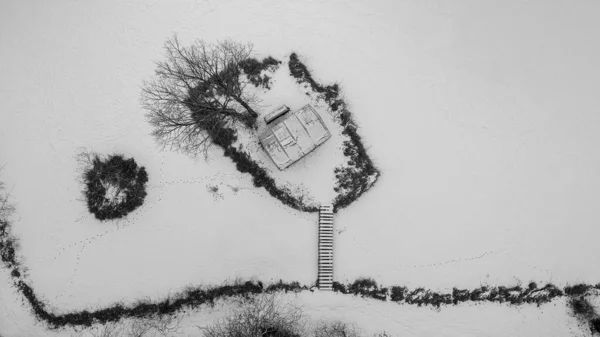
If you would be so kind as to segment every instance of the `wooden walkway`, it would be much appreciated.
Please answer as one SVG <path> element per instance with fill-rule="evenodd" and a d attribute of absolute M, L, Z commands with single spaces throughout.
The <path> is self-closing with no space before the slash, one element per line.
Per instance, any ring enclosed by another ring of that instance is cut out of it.
<path fill-rule="evenodd" d="M 333 205 L 323 205 L 320 207 L 319 218 L 319 228 L 318 251 L 318 288 L 321 290 L 332 290 L 333 278 Z"/>

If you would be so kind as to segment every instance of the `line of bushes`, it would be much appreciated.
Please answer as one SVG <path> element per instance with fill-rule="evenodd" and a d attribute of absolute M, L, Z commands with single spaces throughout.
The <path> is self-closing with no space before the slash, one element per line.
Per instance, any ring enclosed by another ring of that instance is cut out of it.
<path fill-rule="evenodd" d="M 7 269 L 9 269 L 12 277 L 19 278 L 21 275 L 19 264 L 16 253 L 17 251 L 17 242 L 15 238 L 9 233 L 9 225 L 8 220 L 0 219 L 0 259 Z"/>
<path fill-rule="evenodd" d="M 299 292 L 309 290 L 312 286 L 303 286 L 296 282 L 287 283 L 281 280 L 266 287 L 260 282 L 247 281 L 234 284 L 212 287 L 199 287 L 187 290 L 176 296 L 157 302 L 148 301 L 129 306 L 118 304 L 102 309 L 91 311 L 86 310 L 59 315 L 48 311 L 45 303 L 39 299 L 32 288 L 24 281 L 17 281 L 17 287 L 31 306 L 36 317 L 48 323 L 52 329 L 67 326 L 90 326 L 95 323 L 103 323 L 115 322 L 124 318 L 142 318 L 154 315 L 168 315 L 187 308 L 192 309 L 205 304 L 214 305 L 217 300 L 238 296 L 245 296 L 281 292 Z M 464 302 L 479 302 L 483 301 L 514 304 L 518 305 L 527 303 L 540 305 L 566 293 L 550 283 L 540 289 L 532 282 L 526 289 L 519 286 L 511 287 L 490 287 L 484 286 L 471 290 L 454 288 L 452 293 L 440 293 L 420 288 L 410 291 L 405 287 L 394 286 L 390 288 L 379 287 L 373 279 L 367 278 L 360 278 L 352 283 L 345 285 L 334 281 L 334 291 L 339 293 L 352 295 L 384 301 L 390 301 L 402 304 L 433 306 L 439 308 L 443 305 L 454 305 Z M 595 286 L 586 286 L 589 290 Z M 600 289 L 600 285 L 594 287 Z"/>
<path fill-rule="evenodd" d="M 345 165 L 335 168 L 336 183 L 334 189 L 338 194 L 333 202 L 334 212 L 339 210 L 348 206 L 359 198 L 366 192 L 373 187 L 380 175 L 380 171 L 378 170 L 369 156 L 363 143 L 362 139 L 357 130 L 357 125 L 352 116 L 351 112 L 347 109 L 347 105 L 343 99 L 339 97 L 340 90 L 337 83 L 332 85 L 325 86 L 319 83 L 314 79 L 306 66 L 301 62 L 296 54 L 292 53 L 289 60 L 289 66 L 290 74 L 300 83 L 306 83 L 325 100 L 333 112 L 337 112 L 336 119 L 343 129 L 342 134 L 347 136 L 349 140 L 343 142 L 343 154 L 348 159 Z"/>
<path fill-rule="evenodd" d="M 64 314 L 55 314 L 46 309 L 46 305 L 35 293 L 31 286 L 24 281 L 18 281 L 17 287 L 30 305 L 35 316 L 39 319 L 46 322 L 52 328 L 58 328 L 68 326 L 90 326 L 96 323 L 104 324 L 126 318 L 142 318 L 154 315 L 165 315 L 172 314 L 186 308 L 196 308 L 204 304 L 214 305 L 215 301 L 229 297 L 244 296 L 268 292 L 260 284 L 248 281 L 242 284 L 238 284 L 204 288 L 199 287 L 187 291 L 173 298 L 167 298 L 158 302 L 143 302 L 130 306 L 125 306 L 121 304 L 116 304 L 107 308 L 94 311 L 86 310 Z"/>
<path fill-rule="evenodd" d="M 299 59 L 296 53 L 291 53 L 288 65 L 289 66 L 290 74 L 297 79 L 298 83 L 305 83 L 309 84 L 312 90 L 317 93 L 322 95 L 323 98 L 327 103 L 331 105 L 337 102 L 332 109 L 333 111 L 337 111 L 338 105 L 342 104 L 342 100 L 338 98 L 339 94 L 339 86 L 337 83 L 325 86 L 319 83 L 313 78 L 311 73 L 308 69 Z"/>
<path fill-rule="evenodd" d="M 562 290 L 552 284 L 548 284 L 540 288 L 532 281 L 527 287 L 515 286 L 511 287 L 499 286 L 495 287 L 489 286 L 483 286 L 471 290 L 454 288 L 451 293 L 442 293 L 422 288 L 417 288 L 413 290 L 400 286 L 393 286 L 389 288 L 378 286 L 374 279 L 366 278 L 360 278 L 350 284 L 344 284 L 337 282 L 333 282 L 333 291 L 341 293 L 354 295 L 384 301 L 390 301 L 421 306 L 431 305 L 439 309 L 441 305 L 454 305 L 464 302 L 479 302 L 483 301 L 505 303 L 516 305 L 527 303 L 540 305 L 550 301 L 554 298 L 572 294 L 572 289 L 600 289 L 600 284 L 594 286 L 581 284 L 574 286 L 567 286 Z"/>
<path fill-rule="evenodd" d="M 237 296 L 281 292 L 297 292 L 304 291 L 314 288 L 295 282 L 285 282 L 281 280 L 265 287 L 262 282 L 249 281 L 214 287 L 198 287 L 187 290 L 173 297 L 156 302 L 147 301 L 128 306 L 116 304 L 106 308 L 93 311 L 86 310 L 62 314 L 55 314 L 48 310 L 46 304 L 35 293 L 32 287 L 20 277 L 14 284 L 28 302 L 37 318 L 49 324 L 52 329 L 67 326 L 89 326 L 95 323 L 103 323 L 114 322 L 124 318 L 142 318 L 154 315 L 168 315 L 186 308 L 194 309 L 204 304 L 214 305 L 216 300 Z M 452 293 L 440 293 L 422 288 L 417 288 L 411 291 L 403 286 L 381 287 L 372 278 L 360 278 L 349 284 L 333 283 L 334 292 L 370 298 L 382 301 L 390 301 L 402 304 L 433 306 L 439 308 L 443 305 L 454 305 L 464 302 L 477 302 L 486 301 L 518 305 L 527 303 L 540 305 L 560 296 L 575 296 L 585 294 L 591 289 L 600 289 L 600 283 L 594 286 L 583 284 L 565 287 L 564 291 L 551 284 L 540 288 L 533 282 L 524 288 L 520 286 L 508 287 L 501 286 L 495 287 L 484 286 L 471 290 L 454 288 Z M 18 261 L 14 260 L 6 261 L 2 260 L 6 266 L 18 267 Z M 4 227 L 0 227 L 1 233 L 6 233 L 6 222 L 2 222 Z"/>
<path fill-rule="evenodd" d="M 583 325 L 588 325 L 592 333 L 600 332 L 600 316 L 597 312 L 596 307 L 591 304 L 586 297 L 587 290 L 583 293 L 579 293 L 571 295 L 567 303 L 572 315 Z"/>

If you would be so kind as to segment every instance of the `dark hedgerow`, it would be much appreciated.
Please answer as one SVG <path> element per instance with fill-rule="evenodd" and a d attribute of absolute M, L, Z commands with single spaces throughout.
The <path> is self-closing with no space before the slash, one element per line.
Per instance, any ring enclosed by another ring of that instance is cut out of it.
<path fill-rule="evenodd" d="M 566 286 L 564 290 L 567 295 L 581 295 L 587 292 L 592 287 L 591 285 L 583 284 L 576 284 L 578 285 L 570 286 Z"/>
<path fill-rule="evenodd" d="M 388 288 L 379 288 L 375 280 L 371 278 L 359 278 L 347 287 L 349 293 L 362 296 L 384 301 L 387 299 Z"/>
<path fill-rule="evenodd" d="M 312 90 L 322 95 L 322 97 L 328 104 L 333 112 L 339 112 L 337 116 L 337 120 L 343 128 L 342 134 L 346 135 L 350 140 L 343 142 L 343 154 L 348 159 L 346 165 L 335 169 L 336 183 L 334 189 L 338 194 L 333 203 L 336 212 L 340 209 L 345 208 L 355 201 L 372 187 L 373 187 L 380 175 L 379 171 L 375 166 L 368 154 L 360 136 L 357 131 L 357 127 L 355 122 L 343 99 L 339 98 L 339 86 L 335 84 L 328 86 L 324 86 L 320 84 L 314 79 L 306 66 L 301 62 L 296 54 L 292 53 L 289 60 L 289 66 L 290 74 L 297 79 L 298 83 L 305 83 L 309 84 Z"/>
<path fill-rule="evenodd" d="M 500 286 L 496 287 L 482 286 L 471 290 L 454 288 L 451 293 L 441 293 L 423 288 L 419 288 L 409 291 L 406 287 L 396 286 L 389 288 L 379 288 L 374 280 L 370 279 L 361 278 L 350 284 L 346 285 L 336 282 L 333 285 L 333 291 L 345 294 L 351 294 L 363 297 L 368 297 L 380 300 L 388 300 L 388 294 L 390 301 L 420 306 L 425 305 L 429 305 L 439 308 L 443 305 L 457 305 L 463 302 L 480 302 L 485 301 L 490 302 L 509 303 L 513 305 L 520 305 L 526 303 L 539 305 L 549 302 L 554 298 L 564 296 L 564 292 L 552 284 L 548 284 L 541 288 L 535 288 L 531 287 L 523 288 L 519 286 L 509 287 Z"/>
<path fill-rule="evenodd" d="M 139 167 L 133 158 L 125 159 L 122 155 L 116 154 L 103 159 L 97 155 L 92 155 L 89 165 L 86 169 L 83 176 L 85 187 L 84 194 L 86 198 L 88 210 L 99 220 L 108 220 L 121 218 L 142 205 L 147 193 L 145 189 L 148 180 L 148 176 L 144 167 Z"/>
<path fill-rule="evenodd" d="M 402 301 L 405 299 L 405 295 L 407 291 L 406 287 L 397 286 L 393 286 L 392 288 L 391 286 L 391 295 L 390 297 L 391 301 L 398 302 Z"/>
<path fill-rule="evenodd" d="M 306 212 L 317 212 L 320 208 L 315 205 L 307 205 L 301 197 L 299 198 L 294 196 L 287 190 L 277 186 L 274 179 L 270 177 L 266 170 L 259 165 L 245 152 L 237 149 L 233 146 L 228 146 L 224 151 L 224 155 L 232 160 L 236 165 L 237 170 L 243 173 L 248 173 L 252 175 L 253 179 L 253 183 L 255 187 L 263 187 L 268 191 L 270 195 L 279 200 L 284 204 L 298 210 Z"/>
<path fill-rule="evenodd" d="M 297 282 L 286 283 L 281 280 L 266 287 L 260 282 L 242 282 L 214 287 L 200 287 L 192 288 L 172 297 L 156 302 L 149 301 L 141 302 L 128 306 L 116 304 L 106 308 L 93 311 L 86 310 L 62 314 L 56 314 L 50 311 L 49 306 L 36 295 L 32 287 L 22 279 L 14 283 L 31 307 L 33 312 L 38 319 L 44 321 L 52 328 L 84 326 L 88 327 L 95 323 L 104 324 L 128 318 L 143 318 L 155 315 L 168 315 L 186 309 L 193 309 L 205 304 L 214 305 L 217 300 L 238 296 L 246 297 L 253 295 L 292 291 L 296 292 L 308 290 L 312 287 L 301 285 Z M 537 292 L 545 291 L 542 296 L 536 296 L 529 288 L 525 289 L 518 287 L 507 288 L 503 287 L 481 287 L 471 291 L 454 289 L 451 294 L 439 293 L 421 288 L 410 291 L 404 287 L 379 288 L 377 284 L 373 279 L 361 278 L 350 284 L 345 285 L 334 281 L 333 288 L 335 292 L 371 298 L 383 301 L 388 301 L 387 295 L 391 294 L 389 299 L 400 304 L 421 305 L 429 305 L 439 308 L 442 304 L 449 305 L 465 301 L 486 301 L 493 302 L 498 301 L 498 297 L 504 297 L 506 302 L 517 305 L 525 303 L 545 303 L 564 294 L 561 290 L 549 284 L 543 288 L 532 291 Z M 492 291 L 497 288 L 496 297 L 483 296 L 484 290 Z M 521 293 L 513 294 L 517 289 L 521 289 Z M 583 305 L 583 312 L 590 312 Z"/>

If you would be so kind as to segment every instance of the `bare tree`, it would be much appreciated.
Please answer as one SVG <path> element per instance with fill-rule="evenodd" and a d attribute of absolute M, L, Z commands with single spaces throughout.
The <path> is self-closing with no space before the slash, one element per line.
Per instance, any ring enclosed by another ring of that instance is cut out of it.
<path fill-rule="evenodd" d="M 142 105 L 147 111 L 147 118 L 154 128 L 153 135 L 160 145 L 195 154 L 202 150 L 206 150 L 223 129 L 238 122 L 247 127 L 253 127 L 258 115 L 251 106 L 257 102 L 256 97 L 245 90 L 248 82 L 239 67 L 240 62 L 250 57 L 252 53 L 252 45 L 226 40 L 211 44 L 198 39 L 189 47 L 182 46 L 176 36 L 165 42 L 166 60 L 158 62 L 154 78 L 142 85 Z"/>
<path fill-rule="evenodd" d="M 314 337 L 360 337 L 361 335 L 359 330 L 356 326 L 352 325 L 339 321 L 333 322 L 322 322 L 313 329 L 313 333 Z"/>
<path fill-rule="evenodd" d="M 225 317 L 202 329 L 205 337 L 228 337 L 237 336 L 260 337 L 297 337 L 301 336 L 304 329 L 304 321 L 302 311 L 299 307 L 289 303 L 285 303 L 275 294 L 253 296 L 249 300 L 240 303 L 229 313 Z"/>
<path fill-rule="evenodd" d="M 176 336 L 180 334 L 180 326 L 183 316 L 173 315 L 154 315 L 146 318 L 135 318 L 131 320 L 127 320 L 96 325 L 90 329 L 85 334 L 80 332 L 79 336 L 90 335 L 94 337 L 160 337 Z"/>
<path fill-rule="evenodd" d="M 107 323 L 103 325 L 99 325 L 92 328 L 90 332 L 92 336 L 93 337 L 118 337 L 122 336 L 122 332 L 123 328 L 120 324 L 112 322 L 113 323 Z"/>
<path fill-rule="evenodd" d="M 152 335 L 148 334 L 153 332 L 152 336 L 157 336 L 157 335 L 165 337 L 177 333 L 180 328 L 180 324 L 183 318 L 182 316 L 168 315 L 156 315 L 152 317 L 141 319 L 135 319 L 129 327 L 127 335 L 129 337 L 147 337 Z"/>

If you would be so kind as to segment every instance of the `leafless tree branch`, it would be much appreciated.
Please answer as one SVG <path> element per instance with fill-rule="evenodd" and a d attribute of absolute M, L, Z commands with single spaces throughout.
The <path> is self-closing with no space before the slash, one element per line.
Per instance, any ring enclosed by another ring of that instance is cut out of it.
<path fill-rule="evenodd" d="M 304 328 L 304 321 L 301 308 L 290 303 L 283 303 L 281 299 L 275 294 L 260 295 L 240 303 L 229 313 L 223 318 L 206 327 L 201 328 L 205 337 L 219 337 L 242 336 L 262 337 L 285 336 L 300 336 Z"/>
<path fill-rule="evenodd" d="M 153 129 L 152 134 L 160 146 L 182 151 L 194 155 L 207 151 L 211 144 L 211 138 L 219 129 L 239 123 L 247 127 L 253 127 L 257 114 L 251 106 L 256 102 L 256 97 L 246 93 L 245 89 L 246 83 L 238 64 L 252 55 L 252 44 L 243 44 L 229 40 L 219 41 L 215 44 L 210 44 L 202 40 L 197 40 L 191 45 L 185 48 L 175 36 L 165 42 L 165 60 L 156 63 L 155 76 L 142 84 L 142 106 L 147 112 L 146 116 Z"/>

